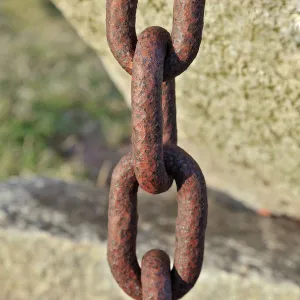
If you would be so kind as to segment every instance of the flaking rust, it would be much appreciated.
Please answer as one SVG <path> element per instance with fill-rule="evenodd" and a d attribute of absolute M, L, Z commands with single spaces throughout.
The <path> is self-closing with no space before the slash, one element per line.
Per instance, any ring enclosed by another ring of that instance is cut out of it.
<path fill-rule="evenodd" d="M 186 70 L 195 58 L 198 53 L 202 38 L 204 19 L 205 0 L 174 0 L 172 36 L 172 42 L 168 50 L 168 54 L 164 66 L 164 80 L 168 80 L 176 77 Z M 138 0 L 107 0 L 106 9 L 106 29 L 108 42 L 111 50 L 114 56 L 121 66 L 130 74 L 132 74 L 133 60 L 137 39 L 135 26 L 136 20 L 136 13 Z"/>
<path fill-rule="evenodd" d="M 108 237 L 108 259 L 112 274 L 122 289 L 131 297 L 138 300 L 168 300 L 181 298 L 194 286 L 200 274 L 203 262 L 205 233 L 207 221 L 207 199 L 205 179 L 197 163 L 183 150 L 177 146 L 177 136 L 175 90 L 175 77 L 185 71 L 197 55 L 201 43 L 205 0 L 175 0 L 172 35 L 160 27 L 148 27 L 136 38 L 135 24 L 137 0 L 107 0 L 107 35 L 110 48 L 115 57 L 124 69 L 132 75 L 132 151 L 123 157 L 114 170 L 112 177 L 109 204 Z M 174 179 L 177 186 L 178 215 L 176 222 L 176 241 L 173 267 L 170 271 L 170 260 L 167 254 L 160 250 L 155 249 L 150 251 L 143 257 L 141 270 L 136 257 L 136 239 L 138 226 L 137 195 L 139 186 L 147 192 L 155 194 L 167 191 L 172 184 Z"/>
<path fill-rule="evenodd" d="M 167 191 L 171 186 L 173 181 L 172 177 L 168 175 L 165 168 L 163 152 L 163 130 L 162 97 L 163 69 L 168 45 L 171 40 L 169 33 L 161 27 L 150 27 L 141 33 L 136 49 L 134 57 L 134 65 L 132 75 L 132 83 L 131 87 L 132 91 L 132 146 L 135 174 L 142 189 L 150 193 L 155 194 Z M 172 115 L 172 110 L 169 114 L 165 111 L 164 119 L 168 122 Z M 171 87 L 167 92 L 175 96 Z M 169 99 L 169 94 L 165 96 Z"/>
<path fill-rule="evenodd" d="M 150 300 L 154 299 L 161 300 L 172 300 L 172 290 L 171 281 L 170 264 L 170 260 L 167 254 L 160 250 L 151 250 L 145 254 L 142 260 L 142 273 L 143 299 L 146 300 Z"/>
<path fill-rule="evenodd" d="M 167 172 L 174 177 L 177 187 L 178 214 L 176 222 L 176 240 L 174 260 L 174 265 L 171 272 L 172 290 L 172 299 L 178 299 L 184 296 L 194 285 L 200 274 L 203 260 L 205 232 L 207 221 L 207 200 L 205 180 L 199 167 L 195 161 L 183 150 L 179 147 L 173 144 L 166 144 L 164 147 L 164 157 Z M 136 241 L 138 221 L 137 204 L 137 196 L 138 184 L 134 172 L 132 153 L 130 151 L 118 164 L 113 173 L 111 185 L 109 204 L 108 241 L 108 260 L 113 275 L 122 289 L 130 296 L 135 299 L 142 299 L 141 270 L 138 263 L 136 255 Z"/>

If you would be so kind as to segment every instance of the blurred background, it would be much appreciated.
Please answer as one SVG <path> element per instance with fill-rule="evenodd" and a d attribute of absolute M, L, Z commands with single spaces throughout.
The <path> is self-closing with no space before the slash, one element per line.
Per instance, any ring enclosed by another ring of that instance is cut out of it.
<path fill-rule="evenodd" d="M 130 146 L 130 110 L 104 69 L 99 58 L 79 37 L 51 2 L 46 0 L 1 0 L 0 5 L 0 199 L 0 300 L 69 299 L 129 299 L 120 290 L 112 278 L 106 261 L 107 189 L 113 167 Z M 295 300 L 300 298 L 300 248 L 299 221 L 270 215 L 268 211 L 259 214 L 223 193 L 209 189 L 209 216 L 204 267 L 199 284 L 185 299 L 256 299 Z M 158 197 L 161 201 L 153 202 L 154 196 L 140 194 L 139 208 L 140 218 L 137 250 L 139 260 L 148 249 L 162 248 L 173 258 L 174 242 L 174 231 L 177 209 L 174 200 L 176 196 L 174 190 Z"/>
<path fill-rule="evenodd" d="M 130 112 L 122 98 L 108 77 L 95 53 L 86 46 L 50 1 L 44 0 L 5 0 L 0 2 L 0 138 L 0 180 L 17 175 L 26 176 L 37 174 L 71 180 L 97 180 L 102 164 L 106 171 L 111 168 L 106 162 L 114 158 L 116 149 L 127 143 L 130 132 Z"/>

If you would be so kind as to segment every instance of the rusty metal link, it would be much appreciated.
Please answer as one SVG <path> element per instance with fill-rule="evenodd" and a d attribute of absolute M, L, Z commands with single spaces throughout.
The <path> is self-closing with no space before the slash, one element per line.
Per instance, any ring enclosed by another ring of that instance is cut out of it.
<path fill-rule="evenodd" d="M 122 158 L 114 170 L 112 178 L 109 202 L 108 239 L 108 259 L 112 274 L 122 289 L 134 299 L 165 300 L 181 298 L 193 287 L 200 274 L 203 260 L 205 232 L 207 220 L 207 200 L 205 180 L 199 166 L 184 150 L 177 146 L 177 136 L 175 90 L 175 77 L 187 68 L 197 54 L 201 41 L 205 0 L 175 0 L 172 36 L 162 27 L 149 27 L 140 34 L 137 41 L 135 30 L 135 15 L 137 7 L 137 0 L 107 0 L 107 36 L 112 52 L 125 70 L 132 74 L 132 150 Z M 138 221 L 137 206 L 137 194 L 139 186 L 146 191 L 155 194 L 167 191 L 175 180 L 177 186 L 178 212 L 176 223 L 176 243 L 173 268 L 170 272 L 170 260 L 167 254 L 160 250 L 151 250 L 143 257 L 141 270 L 136 257 L 136 241 Z"/>
<path fill-rule="evenodd" d="M 155 194 L 163 192 L 168 190 L 172 184 L 173 178 L 167 174 L 164 163 L 163 154 L 163 147 L 162 94 L 163 72 L 164 63 L 168 44 L 170 41 L 170 36 L 168 32 L 160 27 L 149 27 L 140 34 L 134 57 L 134 65 L 132 75 L 132 116 L 132 137 L 134 168 L 136 177 L 142 189 L 150 193 Z M 165 119 L 167 120 L 173 116 L 171 110 Z M 176 126 L 176 121 L 171 124 Z M 169 107 L 168 103 L 165 107 Z"/>
<path fill-rule="evenodd" d="M 151 300 L 155 299 L 160 300 L 172 300 L 172 291 L 170 271 L 170 260 L 168 255 L 164 251 L 158 250 L 151 250 L 144 255 L 142 262 L 141 274 L 143 290 L 143 296 L 142 294 L 144 300 Z"/>
<path fill-rule="evenodd" d="M 172 285 L 172 299 L 178 299 L 184 296 L 194 285 L 200 273 L 203 259 L 205 231 L 207 216 L 207 199 L 205 181 L 201 171 L 197 164 L 186 152 L 176 145 L 170 144 L 164 145 L 164 156 L 167 172 L 173 175 L 177 185 L 178 214 L 176 222 L 176 240 L 174 260 L 174 265 L 171 273 Z M 142 300 L 141 272 L 136 255 L 136 242 L 138 218 L 137 209 L 137 199 L 138 183 L 134 173 L 132 151 L 119 162 L 114 171 L 112 178 L 109 202 L 108 247 L 108 259 L 112 274 L 122 289 L 130 296 L 135 299 Z"/>
<path fill-rule="evenodd" d="M 168 54 L 164 66 L 164 80 L 172 79 L 179 75 L 186 70 L 195 58 L 198 53 L 202 38 L 203 25 L 205 4 L 205 0 L 174 0 L 173 14 L 172 41 L 168 50 Z M 107 0 L 106 13 L 106 30 L 108 42 L 113 55 L 123 68 L 130 74 L 132 74 L 133 60 L 137 39 L 135 26 L 136 20 L 136 13 L 138 0 Z"/>

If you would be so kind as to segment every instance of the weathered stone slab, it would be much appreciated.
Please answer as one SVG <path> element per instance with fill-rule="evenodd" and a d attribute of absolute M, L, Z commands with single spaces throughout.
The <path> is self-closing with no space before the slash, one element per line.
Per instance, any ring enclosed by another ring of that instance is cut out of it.
<path fill-rule="evenodd" d="M 0 299 L 18 300 L 33 299 L 128 299 L 119 289 L 112 278 L 106 260 L 107 191 L 89 186 L 62 182 L 45 178 L 25 179 L 14 179 L 0 185 Z M 204 267 L 197 285 L 185 299 L 256 299 L 290 299 L 300 299 L 300 245 L 299 224 L 282 218 L 266 218 L 260 217 L 237 202 L 230 199 L 225 195 L 209 191 L 209 217 Z M 140 260 L 145 252 L 153 248 L 160 248 L 168 252 L 172 258 L 176 212 L 176 196 L 174 190 L 160 196 L 150 196 L 141 192 L 139 199 L 139 211 L 140 217 L 137 254 Z"/>
<path fill-rule="evenodd" d="M 276 1 L 229 0 L 223 1 L 212 0 L 207 2 L 204 33 L 200 54 L 190 68 L 177 81 L 178 115 L 180 142 L 199 162 L 210 186 L 229 193 L 255 208 L 267 208 L 279 215 L 284 214 L 300 218 L 300 102 L 299 89 L 300 51 L 300 0 Z M 117 64 L 110 53 L 105 36 L 105 0 L 52 0 L 87 43 L 97 51 L 112 78 L 129 102 L 130 92 L 130 78 Z M 170 30 L 171 26 L 173 0 L 141 0 L 139 4 L 137 23 L 138 32 L 150 25 L 161 25 Z"/>

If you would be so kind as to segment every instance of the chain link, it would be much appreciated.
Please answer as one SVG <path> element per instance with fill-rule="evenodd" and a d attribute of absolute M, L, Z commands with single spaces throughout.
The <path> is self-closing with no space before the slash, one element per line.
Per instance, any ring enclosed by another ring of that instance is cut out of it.
<path fill-rule="evenodd" d="M 205 4 L 205 0 L 174 0 L 173 17 L 173 24 L 171 37 L 172 41 L 168 50 L 168 55 L 164 64 L 164 80 L 174 78 L 186 70 L 198 54 L 199 49 L 202 38 L 203 25 Z M 106 4 L 106 31 L 108 43 L 114 56 L 121 66 L 130 74 L 132 74 L 133 62 L 137 40 L 135 25 L 136 21 L 136 13 L 138 0 L 107 0 Z"/>
<path fill-rule="evenodd" d="M 177 144 L 176 106 L 175 99 L 175 77 L 186 70 L 198 53 L 202 35 L 205 0 L 174 0 L 174 11 L 172 35 L 160 27 L 150 27 L 144 30 L 137 39 L 135 27 L 137 0 L 107 0 L 107 36 L 109 45 L 113 54 L 123 68 L 132 75 L 132 150 L 120 160 L 113 172 L 109 200 L 108 241 L 108 259 L 112 274 L 122 289 L 134 299 L 164 300 L 181 298 L 193 287 L 200 274 L 203 260 L 205 232 L 207 220 L 207 200 L 205 179 L 197 163 L 183 150 Z M 173 268 L 170 272 L 170 260 L 167 254 L 160 250 L 152 250 L 145 254 L 142 260 L 142 270 L 139 266 L 136 255 L 136 241 L 138 220 L 137 207 L 137 194 L 139 185 L 143 190 L 153 194 L 165 192 L 171 187 L 174 179 L 177 186 L 178 213 L 176 223 L 176 242 Z"/>

